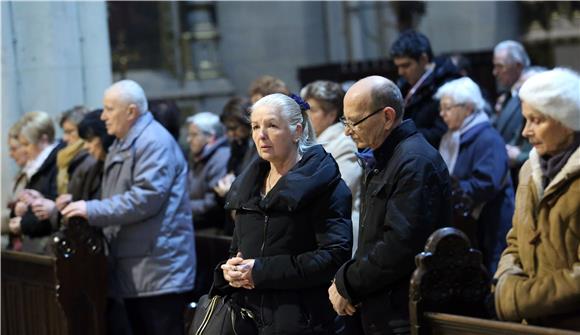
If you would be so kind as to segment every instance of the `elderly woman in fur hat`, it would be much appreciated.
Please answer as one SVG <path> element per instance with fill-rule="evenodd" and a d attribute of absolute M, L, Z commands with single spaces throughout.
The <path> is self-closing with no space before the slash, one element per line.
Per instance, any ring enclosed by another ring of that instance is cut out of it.
<path fill-rule="evenodd" d="M 534 324 L 576 330 L 580 330 L 580 117 L 580 78 L 578 74 L 567 69 L 557 68 L 534 76 L 524 83 L 519 93 L 522 103 L 522 112 L 526 122 L 522 133 L 533 146 L 529 159 L 521 169 L 512 228 L 507 236 L 507 249 L 503 252 L 496 275 L 495 306 L 498 317 L 503 320 L 524 321 Z"/>

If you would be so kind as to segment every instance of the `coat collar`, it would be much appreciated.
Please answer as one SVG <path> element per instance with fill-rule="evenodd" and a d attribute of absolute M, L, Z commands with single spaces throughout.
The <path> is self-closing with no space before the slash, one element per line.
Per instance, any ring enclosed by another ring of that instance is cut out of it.
<path fill-rule="evenodd" d="M 577 176 L 580 172 L 580 147 L 578 147 L 570 157 L 565 165 L 544 190 L 542 184 L 542 173 L 539 156 L 534 147 L 530 152 L 529 158 L 532 170 L 532 178 L 536 188 L 538 190 L 540 198 L 547 196 L 558 188 L 564 182 Z"/>
<path fill-rule="evenodd" d="M 284 176 L 278 182 L 262 200 L 259 193 L 270 167 L 270 163 L 262 159 L 255 160 L 234 182 L 226 199 L 226 209 L 255 208 L 266 211 L 271 210 L 293 211 L 306 205 L 340 181 L 341 177 L 338 166 L 332 156 L 325 151 L 321 145 L 314 145 L 305 152 L 301 160 Z"/>
<path fill-rule="evenodd" d="M 386 166 L 397 146 L 401 142 L 405 139 L 417 133 L 416 127 L 413 121 L 409 119 L 405 120 L 391 132 L 381 146 L 375 150 L 373 150 L 373 155 L 375 159 L 377 168 L 381 169 Z"/>
<path fill-rule="evenodd" d="M 226 136 L 223 136 L 219 138 L 213 143 L 205 146 L 202 151 L 201 156 L 197 158 L 193 158 L 193 163 L 195 164 L 199 162 L 204 161 L 208 159 L 220 148 L 228 146 L 229 144 Z"/>
<path fill-rule="evenodd" d="M 140 135 L 147 126 L 153 121 L 153 115 L 148 111 L 139 116 L 137 120 L 133 126 L 132 126 L 124 139 L 115 139 L 115 146 L 120 151 L 126 150 L 131 147 L 133 143 Z"/>

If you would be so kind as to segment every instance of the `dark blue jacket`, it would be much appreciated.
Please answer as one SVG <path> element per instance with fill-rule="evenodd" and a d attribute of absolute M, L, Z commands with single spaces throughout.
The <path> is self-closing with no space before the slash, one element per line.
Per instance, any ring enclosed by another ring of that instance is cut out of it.
<path fill-rule="evenodd" d="M 491 274 L 495 272 L 501 253 L 506 246 L 506 235 L 511 226 L 511 222 L 514 210 L 514 192 L 508 165 L 508 158 L 503 139 L 490 123 L 483 123 L 474 127 L 461 136 L 458 158 L 452 175 L 459 179 L 460 188 L 474 201 L 474 206 L 485 203 L 477 223 L 478 227 L 477 232 L 478 239 L 477 244 L 484 256 L 484 263 Z"/>
<path fill-rule="evenodd" d="M 451 217 L 451 188 L 448 170 L 441 156 L 425 139 L 418 131 L 413 121 L 405 120 L 402 124 L 395 128 L 380 147 L 373 151 L 374 162 L 366 165 L 363 178 L 358 248 L 353 259 L 342 266 L 335 276 L 335 283 L 340 294 L 354 304 L 362 303 L 359 310 L 365 334 L 391 334 L 398 330 L 408 329 L 409 325 L 408 320 L 409 282 L 415 267 L 415 256 L 422 251 L 429 236 L 437 229 L 449 225 Z"/>

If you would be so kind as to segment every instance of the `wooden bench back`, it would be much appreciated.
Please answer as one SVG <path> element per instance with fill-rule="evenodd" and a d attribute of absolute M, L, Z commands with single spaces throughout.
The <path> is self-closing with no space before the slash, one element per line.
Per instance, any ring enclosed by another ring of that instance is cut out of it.
<path fill-rule="evenodd" d="M 99 335 L 105 334 L 106 282 L 106 259 L 104 253 L 104 242 L 97 230 L 88 226 L 86 220 L 72 219 L 66 228 L 52 236 L 52 245 L 53 253 L 49 256 L 7 251 L 2 253 L 2 334 L 42 334 Z"/>
<path fill-rule="evenodd" d="M 508 334 L 545 335 L 549 334 L 570 335 L 579 333 L 557 329 L 531 326 L 518 323 L 490 320 L 485 308 L 485 300 L 490 291 L 490 283 L 488 274 L 482 264 L 482 257 L 480 252 L 472 248 L 469 240 L 464 233 L 454 228 L 447 227 L 435 231 L 428 240 L 425 247 L 425 251 L 416 256 L 416 262 L 417 268 L 411 278 L 409 303 L 411 327 L 411 333 L 415 335 L 497 335 Z"/>

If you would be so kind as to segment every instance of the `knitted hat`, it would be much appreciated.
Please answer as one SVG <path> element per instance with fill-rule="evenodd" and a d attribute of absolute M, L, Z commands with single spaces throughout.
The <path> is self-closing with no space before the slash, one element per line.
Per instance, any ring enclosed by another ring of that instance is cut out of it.
<path fill-rule="evenodd" d="M 565 126 L 575 131 L 580 131 L 580 76 L 575 72 L 571 70 L 563 68 L 555 68 L 555 69 L 534 75 L 523 84 L 519 92 L 520 99 L 533 108 L 543 114 L 561 122 Z"/>

